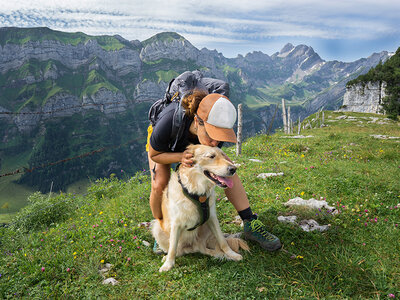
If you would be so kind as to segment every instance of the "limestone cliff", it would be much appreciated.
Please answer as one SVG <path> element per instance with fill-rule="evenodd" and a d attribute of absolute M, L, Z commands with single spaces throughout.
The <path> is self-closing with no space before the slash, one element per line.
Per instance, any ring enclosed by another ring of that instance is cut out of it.
<path fill-rule="evenodd" d="M 339 111 L 365 112 L 366 113 L 382 113 L 382 100 L 386 95 L 386 82 L 369 82 L 365 84 L 360 83 L 347 87 L 344 96 L 343 104 Z"/>

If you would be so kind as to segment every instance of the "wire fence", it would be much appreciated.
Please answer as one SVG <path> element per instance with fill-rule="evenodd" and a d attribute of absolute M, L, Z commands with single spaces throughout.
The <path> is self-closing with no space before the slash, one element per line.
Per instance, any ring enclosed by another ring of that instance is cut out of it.
<path fill-rule="evenodd" d="M 62 163 L 73 160 L 86 157 L 109 150 L 113 149 L 117 149 L 132 143 L 140 140 L 143 137 L 137 137 L 135 138 L 130 140 L 126 142 L 119 145 L 104 147 L 91 151 L 72 157 L 67 158 L 59 160 L 55 162 L 52 162 L 29 168 L 27 167 L 22 167 L 10 172 L 4 174 L 0 174 L 0 178 L 3 177 L 30 172 L 31 172 L 37 169 L 44 168 Z"/>
<path fill-rule="evenodd" d="M 89 156 L 106 151 L 107 150 L 120 148 L 121 147 L 139 140 L 141 138 L 135 138 L 125 143 L 115 146 L 104 147 L 91 151 L 72 157 L 59 160 L 55 162 L 48 163 L 33 167 L 21 167 L 11 172 L 0 174 L 0 178 L 8 176 L 12 176 L 18 174 L 29 173 L 37 169 L 55 165 L 69 161 Z M 102 111 L 105 105 L 129 104 L 126 102 L 106 102 L 104 103 L 88 103 L 80 105 L 66 107 L 50 111 L 23 112 L 0 112 L 0 115 L 25 115 L 48 114 L 52 114 L 63 111 L 68 110 L 92 106 L 100 106 Z M 137 120 L 130 123 L 148 123 L 148 120 Z"/>
<path fill-rule="evenodd" d="M 114 105 L 112 106 L 123 104 L 127 105 L 132 104 L 127 101 L 122 101 L 124 102 L 114 102 L 94 103 L 83 103 L 80 105 L 76 105 L 72 106 L 64 107 L 58 109 L 46 111 L 39 111 L 21 112 L 1 111 L 0 110 L 0 115 L 34 115 L 53 114 L 68 110 L 73 110 L 78 108 L 95 107 L 99 106 L 101 111 L 103 111 L 105 106 L 110 105 Z"/>

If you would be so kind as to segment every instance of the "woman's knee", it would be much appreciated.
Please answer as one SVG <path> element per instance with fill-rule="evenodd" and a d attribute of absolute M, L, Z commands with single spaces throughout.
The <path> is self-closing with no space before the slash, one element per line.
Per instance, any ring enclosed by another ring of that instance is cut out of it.
<path fill-rule="evenodd" d="M 154 192 L 158 194 L 162 194 L 167 185 L 167 181 L 156 180 L 152 182 L 152 192 Z"/>
<path fill-rule="evenodd" d="M 152 191 L 153 191 L 157 193 L 162 193 L 163 191 L 166 187 L 168 183 L 169 179 L 169 174 L 156 174 L 159 176 L 155 176 L 154 179 L 153 181 L 152 179 Z M 163 176 L 160 176 L 161 175 Z"/>

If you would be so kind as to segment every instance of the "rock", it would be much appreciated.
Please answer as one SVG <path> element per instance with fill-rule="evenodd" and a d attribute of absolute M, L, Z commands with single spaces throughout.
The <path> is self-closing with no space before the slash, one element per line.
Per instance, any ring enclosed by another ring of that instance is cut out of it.
<path fill-rule="evenodd" d="M 237 224 L 235 225 L 243 226 L 243 221 L 240 216 L 236 216 L 233 221 L 229 222 L 230 223 Z"/>
<path fill-rule="evenodd" d="M 99 270 L 99 273 L 103 275 L 104 274 L 110 271 L 108 270 L 110 269 L 104 268 L 103 268 Z"/>
<path fill-rule="evenodd" d="M 282 172 L 278 173 L 261 173 L 256 177 L 259 178 L 263 178 L 263 179 L 271 177 L 283 176 L 285 174 Z"/>
<path fill-rule="evenodd" d="M 152 245 L 150 243 L 144 240 L 142 241 L 143 245 L 146 245 L 144 246 L 149 247 Z"/>
<path fill-rule="evenodd" d="M 331 225 L 330 224 L 326 225 L 319 225 L 318 222 L 312 219 L 308 219 L 310 220 L 303 220 L 298 224 L 300 228 L 304 231 L 308 232 L 317 230 L 322 232 L 327 230 L 329 229 Z M 297 226 L 297 216 L 278 216 L 278 221 L 286 223 L 296 224 Z"/>
<path fill-rule="evenodd" d="M 306 136 L 300 135 L 296 135 L 298 136 L 283 136 L 280 138 L 289 138 L 298 139 L 311 138 L 314 136 L 310 135 Z"/>
<path fill-rule="evenodd" d="M 102 284 L 104 285 L 108 284 L 115 285 L 119 284 L 119 283 L 116 279 L 112 278 L 108 278 L 104 280 L 103 280 Z"/>
<path fill-rule="evenodd" d="M 305 206 L 314 209 L 320 209 L 324 208 L 329 210 L 333 213 L 331 214 L 335 214 L 338 212 L 337 211 L 334 207 L 330 206 L 329 206 L 327 202 L 323 200 L 317 200 L 313 198 L 309 199 L 310 200 L 305 200 L 300 197 L 298 197 L 291 199 L 290 200 L 283 204 L 286 206 Z"/>
<path fill-rule="evenodd" d="M 331 225 L 330 224 L 326 225 L 319 225 L 318 222 L 312 219 L 308 219 L 310 220 L 302 220 L 299 225 L 303 230 L 304 231 L 308 232 L 317 230 L 322 232 L 327 230 L 329 229 Z"/>
<path fill-rule="evenodd" d="M 369 135 L 377 139 L 400 139 L 400 137 L 396 137 L 384 135 Z"/>
<path fill-rule="evenodd" d="M 264 162 L 258 159 L 249 159 L 249 161 L 261 163 Z"/>
<path fill-rule="evenodd" d="M 278 216 L 278 221 L 282 222 L 287 223 L 297 224 L 297 216 Z"/>
<path fill-rule="evenodd" d="M 105 278 L 107 273 L 110 271 L 113 265 L 109 263 L 107 263 L 102 266 L 100 266 L 99 272 L 102 277 Z"/>

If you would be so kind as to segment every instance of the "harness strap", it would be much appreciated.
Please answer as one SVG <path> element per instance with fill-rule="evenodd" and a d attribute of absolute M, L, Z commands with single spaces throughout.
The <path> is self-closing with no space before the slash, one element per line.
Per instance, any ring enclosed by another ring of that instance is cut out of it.
<path fill-rule="evenodd" d="M 182 190 L 185 196 L 193 202 L 196 206 L 198 210 L 200 217 L 200 222 L 192 228 L 188 229 L 188 231 L 191 231 L 204 224 L 209 218 L 210 213 L 209 206 L 209 198 L 206 197 L 206 195 L 198 195 L 190 193 L 182 183 L 180 177 L 178 170 L 178 169 L 180 165 L 179 163 L 176 168 L 177 175 L 178 177 L 178 181 L 180 184 L 182 188 Z"/>

